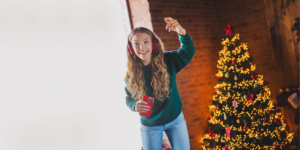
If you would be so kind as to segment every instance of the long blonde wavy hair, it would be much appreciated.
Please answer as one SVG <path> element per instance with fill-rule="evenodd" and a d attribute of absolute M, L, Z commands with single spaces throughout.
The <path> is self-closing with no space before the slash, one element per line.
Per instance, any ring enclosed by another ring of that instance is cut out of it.
<path fill-rule="evenodd" d="M 151 86 L 153 90 L 154 97 L 158 100 L 163 101 L 169 98 L 169 95 L 171 91 L 170 86 L 170 76 L 167 71 L 167 67 L 164 61 L 164 52 L 165 50 L 163 46 L 163 43 L 160 38 L 153 33 L 153 32 L 146 28 L 142 27 L 138 27 L 131 31 L 131 32 L 128 38 L 129 43 L 127 44 L 132 44 L 132 39 L 135 34 L 139 32 L 140 33 L 147 33 L 150 37 L 152 39 L 154 35 L 157 38 L 158 42 L 158 48 L 156 51 L 152 51 L 151 58 L 150 66 L 151 68 Z M 134 53 L 134 55 L 131 55 L 127 49 L 127 53 L 128 61 L 127 66 L 128 70 L 125 77 L 129 90 L 130 90 L 132 99 L 136 101 L 141 100 L 145 94 L 146 89 L 147 90 L 145 86 L 145 82 L 143 70 L 144 65 L 143 64 L 139 57 Z"/>

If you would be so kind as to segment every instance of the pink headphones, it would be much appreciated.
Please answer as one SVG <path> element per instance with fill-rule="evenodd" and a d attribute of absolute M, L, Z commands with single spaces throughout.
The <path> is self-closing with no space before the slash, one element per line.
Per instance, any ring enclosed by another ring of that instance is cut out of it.
<path fill-rule="evenodd" d="M 139 27 L 134 29 L 135 30 L 139 30 L 143 28 L 144 29 L 151 31 L 152 35 L 152 51 L 156 51 L 158 48 L 158 39 L 157 39 L 152 31 L 146 28 L 142 27 Z M 131 55 L 135 55 L 135 53 L 131 43 L 129 40 L 129 38 L 130 34 L 128 37 L 128 43 L 127 48 L 129 52 Z"/>

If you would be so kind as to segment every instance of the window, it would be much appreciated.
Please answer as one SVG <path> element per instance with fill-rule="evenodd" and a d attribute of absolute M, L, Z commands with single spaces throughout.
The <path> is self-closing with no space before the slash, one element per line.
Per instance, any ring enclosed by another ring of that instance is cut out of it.
<path fill-rule="evenodd" d="M 65 149 L 75 150 L 112 149 L 141 149 L 141 144 L 139 115 L 130 111 L 125 102 L 124 79 L 127 61 L 126 50 L 127 38 L 130 28 L 125 2 L 121 0 L 106 1 L 86 0 L 69 1 L 65 0 L 16 0 L 1 2 L 0 9 L 0 70 L 0 117 L 1 121 L 0 128 L 0 149 L 21 149 L 40 150 L 46 148 L 50 150 Z"/>

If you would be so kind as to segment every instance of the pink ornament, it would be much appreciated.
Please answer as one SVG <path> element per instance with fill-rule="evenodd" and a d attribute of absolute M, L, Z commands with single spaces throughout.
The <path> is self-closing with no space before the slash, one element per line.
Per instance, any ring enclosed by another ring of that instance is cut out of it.
<path fill-rule="evenodd" d="M 235 99 L 233 102 L 233 105 L 236 109 L 238 107 L 238 103 Z"/>
<path fill-rule="evenodd" d="M 230 138 L 231 129 L 230 128 L 226 128 L 228 129 L 224 129 L 226 130 L 227 138 Z"/>
<path fill-rule="evenodd" d="M 253 103 L 253 100 L 251 98 L 248 102 L 249 104 Z"/>

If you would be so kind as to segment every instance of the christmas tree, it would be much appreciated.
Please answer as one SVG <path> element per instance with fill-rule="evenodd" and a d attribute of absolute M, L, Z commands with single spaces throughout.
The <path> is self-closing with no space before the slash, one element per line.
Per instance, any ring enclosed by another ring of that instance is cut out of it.
<path fill-rule="evenodd" d="M 293 134 L 288 132 L 289 128 L 285 121 L 284 121 L 280 110 L 277 110 L 270 98 L 271 93 L 263 79 L 263 75 L 255 74 L 256 65 L 252 64 L 252 59 L 249 54 L 247 44 L 240 42 L 239 33 L 231 37 L 232 32 L 229 24 L 228 28 L 225 28 L 230 36 L 221 42 L 223 48 L 219 53 L 220 58 L 217 65 L 218 71 L 216 78 L 218 79 L 218 83 L 215 87 L 212 104 L 209 107 L 212 112 L 210 118 L 208 118 L 208 134 L 205 134 L 201 140 L 202 146 L 204 150 L 216 150 L 218 149 L 227 150 L 264 149 L 282 149 L 290 143 L 292 142 Z"/>

